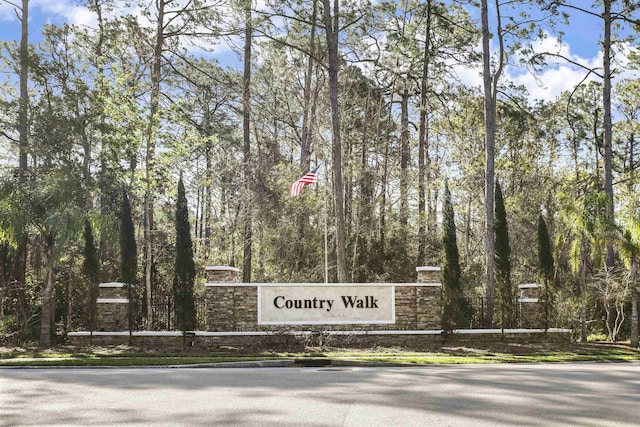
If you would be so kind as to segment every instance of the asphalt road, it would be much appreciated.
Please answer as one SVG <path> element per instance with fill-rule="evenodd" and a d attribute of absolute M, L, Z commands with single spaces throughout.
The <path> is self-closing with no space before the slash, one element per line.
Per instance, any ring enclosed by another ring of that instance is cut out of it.
<path fill-rule="evenodd" d="M 291 368 L 199 369 L 195 368 L 89 369 L 0 369 L 0 425 L 221 425 L 282 426 L 293 425 L 316 426 L 404 426 L 564 425 L 640 425 L 640 363 L 564 363 L 560 364 L 434 366 L 408 368 Z"/>

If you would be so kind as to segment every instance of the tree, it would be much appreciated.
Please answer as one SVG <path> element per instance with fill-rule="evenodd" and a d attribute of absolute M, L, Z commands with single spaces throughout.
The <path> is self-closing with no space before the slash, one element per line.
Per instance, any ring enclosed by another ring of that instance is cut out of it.
<path fill-rule="evenodd" d="M 312 137 L 312 124 L 313 116 L 312 111 L 315 107 L 315 100 L 312 101 L 312 83 L 314 68 L 314 61 L 316 33 L 318 0 L 312 0 L 311 26 L 309 40 L 309 54 L 307 58 L 307 66 L 304 81 L 303 110 L 302 129 L 300 147 L 300 158 L 301 172 L 304 173 L 310 168 L 310 161 Z"/>
<path fill-rule="evenodd" d="M 169 53 L 178 56 L 176 45 L 178 36 L 183 36 L 193 42 L 192 37 L 203 37 L 211 35 L 210 31 L 204 31 L 203 27 L 208 28 L 214 21 L 214 5 L 207 5 L 201 0 L 192 0 L 181 5 L 173 0 L 159 0 L 152 2 L 155 6 L 155 24 L 156 28 L 153 40 L 152 64 L 150 74 L 149 109 L 148 121 L 144 136 L 146 141 L 145 168 L 144 227 L 144 260 L 146 311 L 146 323 L 149 327 L 153 322 L 151 304 L 152 299 L 154 258 L 154 234 L 156 230 L 154 214 L 154 200 L 157 177 L 156 164 L 156 150 L 159 129 L 161 124 L 161 104 L 163 72 L 163 66 Z M 153 12 L 147 10 L 147 17 L 151 16 Z"/>
<path fill-rule="evenodd" d="M 604 323 L 606 328 L 608 340 L 612 342 L 616 341 L 625 320 L 625 307 L 629 300 L 629 290 L 630 281 L 624 277 L 623 270 L 618 267 L 610 268 L 605 265 L 602 270 L 594 274 L 592 286 L 598 296 L 601 300 L 605 308 L 605 314 Z"/>
<path fill-rule="evenodd" d="M 603 26 L 602 53 L 602 74 L 595 73 L 603 80 L 602 92 L 603 114 L 602 121 L 603 127 L 602 144 L 604 151 L 604 180 L 603 189 L 608 198 L 607 215 L 612 223 L 614 219 L 613 158 L 613 134 L 611 92 L 612 94 L 612 82 L 616 69 L 611 67 L 614 57 L 612 48 L 624 41 L 632 43 L 634 38 L 631 34 L 625 38 L 616 38 L 612 30 L 618 29 L 621 34 L 620 29 L 626 24 L 637 33 L 640 24 L 640 20 L 634 19 L 636 11 L 640 8 L 640 4 L 630 1 L 602 0 L 589 7 L 582 4 L 561 0 L 536 0 L 543 8 L 557 14 L 559 8 L 568 9 L 602 21 Z M 606 263 L 608 268 L 612 268 L 614 264 L 614 256 L 613 245 L 610 241 L 607 245 Z M 553 56 L 558 56 L 580 66 L 588 72 L 587 76 L 592 73 L 596 70 L 577 63 L 561 55 L 556 54 Z"/>
<path fill-rule="evenodd" d="M 19 82 L 20 90 L 19 113 L 19 172 L 22 179 L 27 171 L 28 124 L 28 116 L 29 100 L 28 85 L 29 63 L 29 28 L 28 24 L 29 18 L 29 0 L 22 0 L 21 14 L 20 18 L 21 24 L 20 59 L 20 69 Z"/>
<path fill-rule="evenodd" d="M 340 29 L 339 0 L 334 0 L 332 14 L 330 0 L 323 0 L 324 18 L 329 64 L 329 94 L 331 109 L 332 139 L 332 155 L 334 195 L 335 199 L 336 242 L 337 270 L 338 282 L 347 282 L 346 267 L 345 226 L 344 201 L 344 192 L 342 170 L 342 143 L 340 125 L 340 119 L 338 99 L 338 76 L 340 65 L 340 59 L 338 55 L 339 33 Z"/>
<path fill-rule="evenodd" d="M 423 52 L 423 59 L 420 92 L 420 100 L 418 158 L 418 250 L 417 265 L 423 265 L 426 257 L 426 247 L 427 243 L 426 234 L 425 201 L 425 175 L 429 164 L 428 141 L 429 137 L 428 135 L 427 96 L 428 80 L 430 76 L 429 71 L 431 48 L 432 1 L 428 0 L 426 4 L 425 44 Z"/>
<path fill-rule="evenodd" d="M 120 217 L 120 265 L 121 279 L 127 288 L 129 303 L 129 316 L 128 320 L 129 326 L 129 330 L 132 331 L 134 326 L 134 314 L 137 310 L 137 301 L 135 288 L 137 284 L 137 252 L 134 227 L 129 199 L 126 190 L 123 190 Z"/>
<path fill-rule="evenodd" d="M 26 177 L 28 165 L 27 157 L 28 153 L 29 133 L 28 125 L 29 113 L 29 93 L 28 89 L 30 58 L 29 57 L 29 0 L 22 0 L 21 6 L 8 0 L 1 1 L 12 6 L 21 23 L 21 37 L 19 47 L 19 61 L 18 65 L 19 83 L 18 128 L 18 171 L 21 184 Z M 18 282 L 24 285 L 25 283 L 27 265 L 28 239 L 26 232 L 20 231 L 17 237 L 16 271 L 14 275 Z M 3 131 L 0 134 L 5 135 Z"/>
<path fill-rule="evenodd" d="M 184 184 L 181 176 L 178 185 L 178 189 L 175 218 L 176 240 L 176 252 L 173 281 L 173 291 L 177 328 L 184 332 L 195 329 L 196 327 L 196 316 L 194 298 L 194 294 L 195 266 L 193 258 L 193 252 L 187 202 Z"/>
<path fill-rule="evenodd" d="M 447 183 L 445 183 L 445 188 L 443 204 L 443 268 L 442 272 L 443 276 L 443 311 L 442 316 L 443 328 L 448 331 L 468 325 L 471 313 L 470 304 L 463 294 L 461 280 L 461 274 L 456 235 L 455 216 L 450 192 Z"/>
<path fill-rule="evenodd" d="M 486 270 L 486 310 L 485 323 L 490 326 L 493 322 L 494 300 L 494 259 L 495 255 L 494 232 L 494 186 L 495 172 L 494 168 L 496 127 L 495 129 L 497 81 L 500 76 L 504 62 L 504 56 L 501 49 L 499 60 L 500 66 L 495 74 L 491 74 L 490 57 L 490 35 L 487 0 L 481 0 L 481 15 L 483 58 L 483 79 L 485 122 L 485 248 Z"/>
<path fill-rule="evenodd" d="M 166 37 L 165 8 L 171 0 L 157 0 L 156 30 L 153 53 L 153 59 L 151 71 L 150 108 L 146 134 L 145 177 L 144 218 L 144 261 L 146 309 L 146 316 L 145 323 L 149 329 L 153 321 L 152 306 L 152 272 L 154 260 L 153 247 L 154 211 L 154 198 L 153 183 L 155 179 L 155 164 L 156 138 L 158 115 L 160 107 L 162 60 L 165 47 Z M 130 317 L 130 328 L 132 319 Z"/>
<path fill-rule="evenodd" d="M 53 301 L 56 267 L 80 228 L 80 208 L 83 197 L 77 186 L 78 171 L 57 168 L 41 174 L 38 180 L 29 181 L 29 186 L 22 186 L 16 210 L 24 209 L 22 214 L 26 215 L 31 225 L 37 230 L 42 242 L 44 276 L 43 281 L 40 335 L 39 344 L 42 348 L 50 346 L 52 333 L 52 322 L 55 315 Z"/>
<path fill-rule="evenodd" d="M 606 210 L 607 196 L 603 191 L 590 191 L 576 198 L 569 197 L 565 194 L 560 194 L 560 200 L 563 215 L 570 228 L 570 235 L 574 235 L 571 250 L 571 268 L 578 281 L 580 296 L 580 311 L 579 315 L 581 327 L 581 342 L 587 342 L 587 275 L 589 268 L 589 261 L 593 264 L 592 271 L 600 269 L 604 264 L 606 243 L 612 228 L 607 216 L 603 214 Z"/>
<path fill-rule="evenodd" d="M 500 317 L 500 325 L 502 329 L 509 326 L 513 318 L 513 306 L 515 294 L 511 281 L 511 252 L 506 212 L 503 196 L 500 184 L 496 179 L 495 190 L 495 273 L 496 295 Z"/>
<path fill-rule="evenodd" d="M 633 347 L 639 347 L 639 333 L 638 304 L 640 292 L 638 288 L 637 279 L 638 262 L 640 259 L 640 218 L 636 217 L 630 221 L 629 228 L 624 231 L 620 243 L 620 252 L 629 269 L 628 283 L 631 296 L 631 307 L 632 311 L 631 318 L 631 323 L 630 340 Z"/>
<path fill-rule="evenodd" d="M 543 278 L 545 290 L 545 329 L 548 329 L 549 325 L 549 315 L 550 295 L 549 288 L 553 280 L 554 272 L 554 263 L 551 243 L 546 223 L 541 213 L 538 215 L 537 230 L 538 254 L 538 265 L 540 276 Z"/>
<path fill-rule="evenodd" d="M 252 0 L 245 0 L 244 10 L 245 12 L 245 35 L 244 58 L 244 66 L 242 92 L 243 130 L 243 158 L 244 180 L 244 222 L 243 267 L 243 282 L 247 283 L 251 282 L 252 260 L 252 199 L 251 195 L 252 191 L 253 181 L 251 162 L 251 138 L 250 134 L 251 114 L 251 65 L 252 43 L 252 19 L 251 8 Z"/>
<path fill-rule="evenodd" d="M 99 291 L 100 275 L 100 263 L 94 241 L 93 231 L 89 219 L 85 219 L 84 230 L 84 251 L 83 272 L 88 282 L 89 287 L 88 300 L 88 327 L 90 331 L 95 331 L 97 324 L 97 300 Z"/>

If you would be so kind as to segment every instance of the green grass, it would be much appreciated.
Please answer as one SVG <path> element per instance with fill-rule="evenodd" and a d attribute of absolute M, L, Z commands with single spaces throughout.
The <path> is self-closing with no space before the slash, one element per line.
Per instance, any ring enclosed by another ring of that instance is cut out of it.
<path fill-rule="evenodd" d="M 330 360 L 368 362 L 375 364 L 431 365 L 436 364 L 477 364 L 500 363 L 557 362 L 592 361 L 640 361 L 640 350 L 621 345 L 581 344 L 569 344 L 563 347 L 549 348 L 542 346 L 527 347 L 523 346 L 491 349 L 447 348 L 437 352 L 428 352 L 406 351 L 395 349 L 314 351 L 301 353 L 281 352 L 267 352 L 251 354 L 210 353 L 148 352 L 133 351 L 129 349 L 96 350 L 74 351 L 69 349 L 0 351 L 0 367 L 5 366 L 162 366 L 254 361 L 296 359 L 299 366 L 311 366 L 326 363 Z"/>
<path fill-rule="evenodd" d="M 640 355 L 590 355 L 568 354 L 531 355 L 489 354 L 478 356 L 454 356 L 448 355 L 416 356 L 402 357 L 404 356 L 383 357 L 352 358 L 352 360 L 364 360 L 373 362 L 411 364 L 422 365 L 445 364 L 484 364 L 507 363 L 557 362 L 596 361 L 640 361 Z"/>
<path fill-rule="evenodd" d="M 5 366 L 164 366 L 181 365 L 202 364 L 243 361 L 276 360 L 283 359 L 283 357 L 274 357 L 258 355 L 246 356 L 234 356 L 230 355 L 220 356 L 202 356 L 159 354 L 133 354 L 65 353 L 27 352 L 16 354 L 3 354 L 0 358 L 0 367 Z"/>

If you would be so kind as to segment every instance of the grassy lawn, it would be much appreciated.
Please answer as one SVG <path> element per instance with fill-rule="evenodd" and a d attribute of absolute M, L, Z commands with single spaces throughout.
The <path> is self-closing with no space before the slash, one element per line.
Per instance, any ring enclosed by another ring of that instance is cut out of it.
<path fill-rule="evenodd" d="M 43 350 L 28 348 L 0 348 L 0 367 L 5 366 L 163 366 L 275 360 L 296 360 L 298 365 L 304 366 L 328 364 L 330 360 L 343 362 L 355 361 L 359 363 L 420 365 L 443 364 L 476 364 L 499 363 L 549 362 L 598 361 L 640 361 L 640 350 L 621 344 L 591 343 L 587 344 L 567 343 L 555 346 L 539 344 L 525 345 L 495 345 L 485 348 L 446 347 L 436 352 L 423 352 L 384 348 L 364 350 L 342 349 L 312 349 L 303 353 L 275 353 L 269 352 L 250 354 L 214 353 L 194 350 L 182 352 L 144 352 L 126 347 L 81 349 L 66 347 Z"/>

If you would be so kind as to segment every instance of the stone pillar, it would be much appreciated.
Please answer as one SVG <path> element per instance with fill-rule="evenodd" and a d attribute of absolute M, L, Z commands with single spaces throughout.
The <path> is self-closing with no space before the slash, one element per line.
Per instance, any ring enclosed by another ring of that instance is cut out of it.
<path fill-rule="evenodd" d="M 237 276 L 239 269 L 235 267 L 227 266 L 208 266 L 205 267 L 207 283 L 237 283 Z"/>
<path fill-rule="evenodd" d="M 234 287 L 225 285 L 237 283 L 237 276 L 239 269 L 235 267 L 225 266 L 208 266 L 205 268 L 207 280 L 205 287 L 205 299 L 207 307 L 207 331 L 232 331 L 236 329 L 235 315 L 234 311 Z"/>
<path fill-rule="evenodd" d="M 109 283 L 99 283 L 99 294 L 97 300 L 97 324 L 96 326 L 98 331 L 124 331 L 128 330 L 128 318 L 129 302 L 127 289 L 123 283 L 109 282 Z"/>
<path fill-rule="evenodd" d="M 544 328 L 544 318 L 543 309 L 544 300 L 542 297 L 543 285 L 531 283 L 532 284 L 522 284 L 518 286 L 519 290 L 518 299 L 517 299 L 520 312 L 520 327 L 527 328 Z"/>
<path fill-rule="evenodd" d="M 441 271 L 440 267 L 434 266 L 416 266 L 417 276 L 417 283 L 436 283 L 441 284 Z"/>
<path fill-rule="evenodd" d="M 432 266 L 421 266 L 416 268 L 417 273 L 416 300 L 416 325 L 418 330 L 431 329 L 441 329 L 442 325 L 442 288 L 440 267 Z"/>

